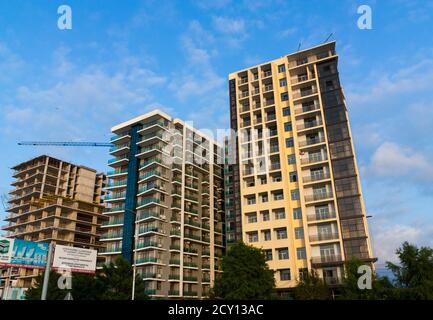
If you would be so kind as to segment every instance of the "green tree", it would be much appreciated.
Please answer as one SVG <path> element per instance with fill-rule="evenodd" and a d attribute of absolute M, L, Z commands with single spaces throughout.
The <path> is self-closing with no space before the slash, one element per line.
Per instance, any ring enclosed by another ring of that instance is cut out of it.
<path fill-rule="evenodd" d="M 95 276 L 77 273 L 73 273 L 72 278 L 72 284 L 71 295 L 74 300 L 131 300 L 132 294 L 132 282 L 133 268 L 124 258 L 118 257 L 115 262 L 103 267 L 102 271 Z M 66 296 L 69 290 L 63 290 L 59 289 L 57 284 L 60 274 L 52 271 L 50 275 L 47 297 L 48 300 L 63 300 Z M 40 300 L 42 291 L 43 275 L 39 275 L 36 279 L 35 285 L 26 292 L 26 299 L 31 300 Z M 149 299 L 145 292 L 144 282 L 140 276 L 136 274 L 135 291 L 135 295 L 134 299 L 139 300 Z"/>
<path fill-rule="evenodd" d="M 47 296 L 47 300 L 63 300 L 66 296 L 68 292 L 67 290 L 63 290 L 58 287 L 58 280 L 61 275 L 51 270 L 48 285 Z M 30 288 L 26 291 L 25 296 L 26 300 L 40 300 L 41 298 L 43 283 L 44 276 L 44 272 L 43 272 L 35 278 L 35 285 Z"/>
<path fill-rule="evenodd" d="M 345 263 L 344 270 L 344 276 L 343 278 L 340 299 L 357 300 L 381 300 L 390 298 L 392 295 L 392 285 L 387 278 L 378 278 L 376 274 L 372 271 L 371 285 L 371 289 L 360 289 L 358 285 L 358 281 L 361 274 L 358 274 L 358 268 L 365 263 L 355 257 L 354 257 Z"/>
<path fill-rule="evenodd" d="M 294 299 L 299 300 L 328 300 L 332 298 L 330 290 L 324 282 L 317 274 L 313 269 L 312 271 L 305 274 L 298 282 L 297 286 L 293 290 L 293 295 Z"/>
<path fill-rule="evenodd" d="M 270 299 L 275 297 L 275 286 L 274 271 L 270 270 L 266 262 L 265 256 L 262 250 L 245 244 L 241 242 L 233 245 L 227 253 L 222 259 L 221 266 L 223 273 L 215 279 L 215 283 L 210 295 L 211 298 L 218 299 L 232 299 L 236 300 L 247 299 L 253 300 L 262 299 Z"/>
<path fill-rule="evenodd" d="M 96 280 L 97 287 L 102 290 L 98 298 L 102 300 L 131 300 L 132 294 L 132 286 L 133 268 L 125 259 L 120 256 L 116 258 L 115 262 L 104 266 L 101 272 L 97 275 Z M 144 300 L 149 298 L 145 293 L 145 287 L 144 282 L 140 276 L 136 274 L 135 287 L 135 300 Z"/>
<path fill-rule="evenodd" d="M 429 300 L 433 299 L 433 249 L 428 247 L 423 247 L 419 248 L 406 242 L 404 242 L 401 247 L 396 250 L 396 253 L 399 259 L 398 265 L 387 261 L 387 268 L 392 271 L 395 277 L 395 282 L 396 288 L 394 294 L 396 299 L 418 299 Z"/>

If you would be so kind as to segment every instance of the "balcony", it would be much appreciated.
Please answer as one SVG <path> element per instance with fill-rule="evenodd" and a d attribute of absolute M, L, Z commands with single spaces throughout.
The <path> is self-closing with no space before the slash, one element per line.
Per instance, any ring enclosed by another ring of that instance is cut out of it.
<path fill-rule="evenodd" d="M 123 169 L 121 170 L 112 170 L 107 172 L 107 176 L 110 177 L 120 175 L 127 174 L 128 170 L 127 169 Z"/>
<path fill-rule="evenodd" d="M 331 219 L 335 219 L 336 217 L 336 212 L 332 210 L 333 211 L 321 212 L 315 212 L 317 213 L 307 215 L 307 220 L 310 222 L 321 221 Z"/>
<path fill-rule="evenodd" d="M 110 195 L 106 195 L 104 199 L 104 202 L 117 201 L 124 200 L 126 196 L 126 192 L 121 192 L 123 193 L 114 193 Z"/>
<path fill-rule="evenodd" d="M 250 111 L 250 106 L 248 105 L 244 106 L 242 106 L 240 110 L 241 113 Z"/>
<path fill-rule="evenodd" d="M 120 212 L 125 210 L 125 206 L 123 205 L 119 206 L 108 207 L 104 208 L 104 213 L 107 213 Z"/>
<path fill-rule="evenodd" d="M 138 242 L 136 245 L 135 249 L 143 249 L 151 247 L 157 247 L 155 248 L 162 247 L 162 245 L 156 241 L 152 241 L 150 240 L 148 241 Z"/>
<path fill-rule="evenodd" d="M 312 257 L 311 260 L 312 265 L 322 265 L 327 264 L 331 265 L 334 264 L 338 264 L 343 263 L 343 260 L 341 255 L 330 255 L 328 256 L 322 256 Z"/>
<path fill-rule="evenodd" d="M 158 198 L 150 197 L 148 198 L 144 198 L 137 202 L 137 208 L 151 204 L 158 204 L 160 203 L 160 199 Z"/>
<path fill-rule="evenodd" d="M 307 140 L 301 141 L 299 142 L 299 146 L 300 148 L 309 146 L 314 145 L 325 142 L 325 137 L 321 136 L 317 136 L 313 138 L 308 138 Z"/>
<path fill-rule="evenodd" d="M 109 183 L 108 184 L 106 188 L 106 189 L 110 188 L 125 187 L 126 187 L 127 183 L 127 182 L 126 178 L 125 180 L 113 181 Z"/>
<path fill-rule="evenodd" d="M 335 55 L 335 51 L 333 50 L 327 50 L 322 52 L 303 57 L 293 61 L 290 61 L 289 66 L 289 68 L 294 68 L 310 63 L 330 57 Z"/>
<path fill-rule="evenodd" d="M 109 149 L 109 153 L 113 155 L 114 154 L 119 154 L 121 150 L 125 151 L 129 150 L 130 145 L 128 144 L 130 143 L 125 143 L 127 144 L 116 145 L 112 147 Z"/>
<path fill-rule="evenodd" d="M 323 234 L 310 235 L 309 238 L 310 242 L 326 241 L 333 240 L 338 240 L 339 238 L 339 234 L 337 233 L 321 233 Z"/>
<path fill-rule="evenodd" d="M 126 134 L 114 135 L 110 138 L 110 142 L 121 142 L 125 140 L 130 139 L 130 136 L 127 132 Z"/>
<path fill-rule="evenodd" d="M 260 92 L 259 88 L 254 88 L 251 93 L 251 95 L 256 95 L 260 93 Z"/>
<path fill-rule="evenodd" d="M 139 264 L 152 263 L 158 263 L 158 258 L 149 256 L 147 257 L 141 257 L 136 259 L 135 264 Z"/>
<path fill-rule="evenodd" d="M 303 178 L 303 182 L 306 183 L 318 182 L 323 180 L 330 179 L 330 173 L 328 172 L 319 172 L 321 173 L 316 173 L 312 175 L 304 177 Z"/>
<path fill-rule="evenodd" d="M 246 78 L 240 78 L 238 81 L 238 85 L 240 85 L 248 83 L 248 77 L 244 77 Z"/>
<path fill-rule="evenodd" d="M 112 239 L 122 238 L 123 236 L 123 232 L 110 232 L 112 233 L 105 234 L 100 237 L 100 240 L 114 240 Z"/>
<path fill-rule="evenodd" d="M 185 297 L 195 297 L 197 296 L 197 292 L 195 291 L 184 291 L 183 294 Z"/>
<path fill-rule="evenodd" d="M 239 96 L 239 99 L 247 98 L 249 96 L 249 92 L 248 91 L 244 91 L 244 92 L 239 93 L 238 98 Z"/>
<path fill-rule="evenodd" d="M 126 156 L 122 157 L 118 157 L 108 160 L 108 165 L 113 166 L 124 165 L 128 163 L 129 161 L 128 157 Z"/>
<path fill-rule="evenodd" d="M 297 125 L 297 130 L 301 130 L 308 129 L 316 127 L 323 125 L 323 123 L 321 119 L 318 120 L 310 121 L 302 123 L 304 124 Z"/>
<path fill-rule="evenodd" d="M 271 85 L 266 85 L 264 86 L 263 87 L 263 92 L 268 92 L 273 90 L 273 86 Z"/>
<path fill-rule="evenodd" d="M 271 70 L 267 70 L 267 71 L 262 72 L 262 78 L 266 78 L 272 76 L 272 72 Z"/>
<path fill-rule="evenodd" d="M 280 170 L 281 168 L 281 167 L 280 163 L 272 163 L 269 169 L 271 171 L 276 170 Z"/>
<path fill-rule="evenodd" d="M 105 254 L 105 253 L 109 254 L 116 253 L 121 253 L 122 249 L 122 247 L 120 246 L 116 247 L 101 248 L 99 249 L 99 253 L 101 254 Z"/>
<path fill-rule="evenodd" d="M 314 104 L 309 105 L 296 108 L 295 107 L 294 113 L 295 111 L 295 115 L 297 115 L 314 111 L 320 110 L 320 105 L 318 103 L 314 103 Z"/>
<path fill-rule="evenodd" d="M 298 99 L 312 95 L 317 93 L 318 92 L 317 88 L 313 87 L 310 88 L 306 90 L 301 90 L 298 92 L 293 93 L 293 100 Z"/>
<path fill-rule="evenodd" d="M 305 196 L 305 201 L 308 202 L 320 201 L 321 200 L 332 199 L 333 197 L 333 193 L 328 191 L 329 192 L 321 192 L 316 194 L 308 195 Z"/>
<path fill-rule="evenodd" d="M 306 158 L 301 159 L 301 164 L 304 165 L 308 164 L 312 164 L 328 160 L 328 158 L 326 154 L 324 156 L 321 152 L 320 154 L 313 154 Z"/>
<path fill-rule="evenodd" d="M 115 220 L 111 220 L 102 222 L 101 226 L 103 227 L 110 226 L 119 225 L 123 225 L 124 221 L 123 219 L 113 219 Z"/>

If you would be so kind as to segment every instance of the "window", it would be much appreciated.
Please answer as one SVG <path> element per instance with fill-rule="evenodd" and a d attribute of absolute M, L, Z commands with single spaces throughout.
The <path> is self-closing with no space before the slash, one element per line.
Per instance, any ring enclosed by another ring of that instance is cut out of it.
<path fill-rule="evenodd" d="M 257 221 L 257 214 L 255 213 L 251 213 L 247 215 L 248 221 L 248 223 L 256 223 Z"/>
<path fill-rule="evenodd" d="M 248 241 L 251 242 L 257 242 L 258 240 L 258 232 L 256 231 L 254 232 L 250 232 L 246 235 L 248 235 Z"/>
<path fill-rule="evenodd" d="M 280 280 L 283 281 L 287 281 L 291 280 L 291 274 L 290 269 L 281 269 L 280 272 Z"/>
<path fill-rule="evenodd" d="M 284 87 L 287 86 L 287 79 L 285 78 L 283 78 L 279 80 L 280 87 Z"/>
<path fill-rule="evenodd" d="M 291 164 L 295 164 L 296 162 L 296 158 L 295 154 L 291 154 L 287 156 L 289 166 Z"/>
<path fill-rule="evenodd" d="M 297 248 L 297 259 L 300 260 L 306 259 L 306 251 L 305 247 L 299 247 L 301 248 Z"/>
<path fill-rule="evenodd" d="M 256 200 L 255 196 L 251 197 L 248 197 L 247 200 L 247 204 L 250 205 L 256 204 Z"/>
<path fill-rule="evenodd" d="M 293 211 L 293 218 L 296 219 L 302 219 L 302 209 L 300 208 L 294 208 Z"/>
<path fill-rule="evenodd" d="M 299 189 L 294 189 L 296 190 L 292 190 L 291 193 L 291 199 L 294 200 L 300 200 L 300 196 Z"/>
<path fill-rule="evenodd" d="M 304 231 L 303 227 L 298 227 L 296 228 L 295 229 L 295 239 L 303 239 L 304 237 Z"/>
<path fill-rule="evenodd" d="M 270 219 L 269 211 L 262 211 L 261 213 L 262 217 L 262 221 L 269 221 Z"/>
<path fill-rule="evenodd" d="M 284 209 L 278 209 L 276 210 L 275 211 L 275 218 L 276 220 L 285 219 L 285 213 Z"/>
<path fill-rule="evenodd" d="M 260 194 L 262 204 L 263 203 L 268 202 L 268 194 L 266 193 L 262 193 L 263 194 Z"/>
<path fill-rule="evenodd" d="M 294 143 L 293 138 L 286 138 L 285 140 L 286 146 L 287 148 L 295 146 L 294 145 Z"/>
<path fill-rule="evenodd" d="M 286 228 L 277 228 L 279 229 L 275 229 L 277 239 L 279 240 L 283 239 L 287 239 L 287 232 Z"/>
<path fill-rule="evenodd" d="M 283 116 L 290 116 L 290 108 L 288 107 L 284 108 L 283 109 Z"/>
<path fill-rule="evenodd" d="M 264 177 L 260 177 L 260 184 L 263 185 L 267 183 L 267 179 L 265 175 Z"/>
<path fill-rule="evenodd" d="M 264 250 L 265 257 L 266 261 L 269 261 L 273 259 L 272 254 L 272 250 Z"/>
<path fill-rule="evenodd" d="M 299 268 L 299 272 L 298 270 L 299 275 L 299 279 L 302 280 L 306 278 L 308 274 L 308 268 Z"/>
<path fill-rule="evenodd" d="M 297 182 L 298 178 L 297 180 L 297 173 L 295 170 L 294 172 L 290 172 L 289 174 L 290 182 Z"/>
<path fill-rule="evenodd" d="M 289 92 L 283 92 L 285 93 L 281 93 L 281 101 L 288 101 L 289 98 L 288 93 Z"/>
<path fill-rule="evenodd" d="M 283 200 L 284 198 L 283 192 L 282 190 L 278 190 L 278 191 L 273 192 L 273 196 L 274 200 Z"/>
<path fill-rule="evenodd" d="M 285 132 L 289 132 L 292 131 L 292 124 L 291 122 L 287 122 L 284 124 L 284 128 Z"/>
<path fill-rule="evenodd" d="M 263 230 L 262 232 L 263 240 L 266 241 L 270 241 L 271 239 L 271 232 L 268 228 L 267 230 Z"/>
<path fill-rule="evenodd" d="M 279 73 L 284 72 L 285 72 L 285 65 L 283 64 L 281 65 L 279 65 L 278 68 L 278 72 L 281 72 Z"/>
<path fill-rule="evenodd" d="M 289 255 L 288 248 L 279 248 L 278 250 L 277 248 L 278 255 L 278 259 L 281 260 L 285 260 L 289 259 Z"/>

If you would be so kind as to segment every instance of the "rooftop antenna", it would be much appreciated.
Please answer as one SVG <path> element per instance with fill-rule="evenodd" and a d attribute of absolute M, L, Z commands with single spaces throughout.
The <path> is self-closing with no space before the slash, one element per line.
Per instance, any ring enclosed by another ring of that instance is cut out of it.
<path fill-rule="evenodd" d="M 330 33 L 329 35 L 324 42 L 324 43 L 328 42 L 328 41 L 333 35 L 333 33 Z"/>
<path fill-rule="evenodd" d="M 302 43 L 301 41 L 298 46 L 297 52 L 298 51 L 299 51 L 301 47 Z"/>

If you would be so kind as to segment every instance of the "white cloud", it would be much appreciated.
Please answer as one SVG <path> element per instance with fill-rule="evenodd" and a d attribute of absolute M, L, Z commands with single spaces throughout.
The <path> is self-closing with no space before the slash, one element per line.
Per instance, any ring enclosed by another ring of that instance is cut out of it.
<path fill-rule="evenodd" d="M 295 27 L 290 27 L 292 28 L 288 28 L 279 32 L 278 35 L 281 38 L 287 38 L 293 36 L 299 30 Z"/>
<path fill-rule="evenodd" d="M 391 74 L 372 74 L 370 77 L 369 84 L 367 87 L 357 84 L 357 89 L 349 92 L 348 96 L 351 102 L 355 104 L 363 107 L 365 112 L 366 103 L 373 103 L 374 106 L 383 101 L 390 101 L 390 98 L 410 93 L 414 93 L 432 89 L 433 77 L 433 60 L 429 58 L 426 58 L 414 64 L 403 68 Z M 358 90 L 362 87 L 362 92 Z"/>
<path fill-rule="evenodd" d="M 0 82 L 6 81 L 10 81 L 12 77 L 16 76 L 18 73 L 24 69 L 25 63 L 18 55 L 11 51 L 11 49 L 5 44 L 0 42 Z"/>
<path fill-rule="evenodd" d="M 375 227 L 375 235 L 373 238 L 373 247 L 374 255 L 379 258 L 379 263 L 384 263 L 388 261 L 394 262 L 398 261 L 395 253 L 396 249 L 400 247 L 404 241 L 414 244 L 418 244 L 422 242 L 425 234 L 425 231 L 412 226 L 399 224 L 393 225 L 388 224 L 386 225 L 382 224 Z"/>
<path fill-rule="evenodd" d="M 22 85 L 16 89 L 12 103 L 7 104 L 2 110 L 5 122 L 1 130 L 4 134 L 12 135 L 24 139 L 53 139 L 86 140 L 108 134 L 110 126 L 117 121 L 129 115 L 134 117 L 138 113 L 144 113 L 154 101 L 152 90 L 166 82 L 166 78 L 157 74 L 153 71 L 140 65 L 140 61 L 133 58 L 123 57 L 130 62 L 115 72 L 111 72 L 101 65 L 95 65 L 79 67 L 68 60 L 68 49 L 61 48 L 55 51 L 52 61 L 53 67 L 56 71 L 46 78 L 50 79 L 43 83 Z M 51 72 L 52 68 L 47 68 L 47 73 Z"/>
<path fill-rule="evenodd" d="M 230 33 L 235 34 L 244 33 L 246 25 L 244 20 L 242 19 L 237 19 L 220 16 L 214 16 L 212 21 L 214 26 L 217 31 L 224 33 Z"/>
<path fill-rule="evenodd" d="M 383 142 L 377 149 L 372 156 L 369 168 L 370 172 L 377 176 L 397 178 L 402 177 L 408 177 L 409 179 L 413 179 L 431 181 L 433 178 L 433 169 L 427 157 L 421 152 L 389 142 Z"/>

